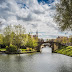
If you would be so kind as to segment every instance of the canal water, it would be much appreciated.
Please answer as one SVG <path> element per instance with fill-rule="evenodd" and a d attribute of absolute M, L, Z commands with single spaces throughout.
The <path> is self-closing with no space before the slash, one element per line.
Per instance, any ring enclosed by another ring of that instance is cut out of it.
<path fill-rule="evenodd" d="M 51 48 L 47 47 L 42 49 L 42 53 L 28 54 L 13 55 L 0 54 L 0 72 L 72 72 L 72 57 L 67 56 L 59 54 L 53 53 L 51 53 Z"/>

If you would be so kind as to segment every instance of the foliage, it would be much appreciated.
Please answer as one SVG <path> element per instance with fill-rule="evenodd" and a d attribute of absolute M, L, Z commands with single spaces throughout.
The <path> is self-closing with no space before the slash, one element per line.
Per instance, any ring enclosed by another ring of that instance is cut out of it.
<path fill-rule="evenodd" d="M 39 45 L 38 44 L 37 41 L 38 43 L 38 38 L 34 39 L 36 38 L 33 38 L 33 48 L 34 48 Z"/>
<path fill-rule="evenodd" d="M 71 38 L 66 37 L 62 36 L 63 37 L 56 37 L 58 38 L 54 39 L 54 42 L 58 42 L 63 44 L 67 44 L 71 43 L 72 39 L 71 41 Z"/>
<path fill-rule="evenodd" d="M 16 47 L 18 51 L 21 46 L 32 48 L 35 48 L 37 46 L 38 38 L 31 37 L 31 35 L 29 34 L 24 34 L 25 32 L 25 28 L 21 25 L 17 25 L 13 26 L 9 25 L 10 26 L 5 27 L 3 34 L 4 35 L 0 35 L 0 44 L 2 44 L 6 46 L 6 50 L 9 52 L 15 52 L 16 51 Z M 31 52 L 31 49 L 30 50 Z"/>
<path fill-rule="evenodd" d="M 23 43 L 24 34 L 25 32 L 25 28 L 21 25 L 15 25 L 14 28 L 15 28 L 14 33 L 15 31 L 15 37 L 13 41 L 14 41 L 13 44 L 20 48 L 20 47 Z"/>
<path fill-rule="evenodd" d="M 72 56 L 72 46 L 63 46 L 63 47 L 55 51 L 57 53 L 64 54 L 65 55 Z"/>
<path fill-rule="evenodd" d="M 72 44 L 72 38 L 69 38 L 69 40 Z"/>
<path fill-rule="evenodd" d="M 3 32 L 4 36 L 7 36 L 11 34 L 12 30 L 12 26 L 10 25 L 9 25 L 5 27 Z"/>
<path fill-rule="evenodd" d="M 7 36 L 3 37 L 3 43 L 5 46 L 9 46 L 11 41 L 11 39 L 10 35 L 5 35 Z"/>
<path fill-rule="evenodd" d="M 0 44 L 3 44 L 3 36 L 4 35 L 0 34 Z"/>
<path fill-rule="evenodd" d="M 26 48 L 28 49 L 21 49 L 22 53 L 26 53 L 35 52 L 37 50 L 30 48 Z"/>
<path fill-rule="evenodd" d="M 3 33 L 4 33 L 3 43 L 7 46 L 9 46 L 11 44 L 15 45 L 19 47 L 20 47 L 22 43 L 22 39 L 25 38 L 21 35 L 25 33 L 25 29 L 22 25 L 18 25 L 12 26 L 10 25 L 5 28 Z"/>
<path fill-rule="evenodd" d="M 22 40 L 19 35 L 16 35 L 14 38 L 13 43 L 12 44 L 20 48 L 21 44 L 22 44 Z"/>
<path fill-rule="evenodd" d="M 6 51 L 6 48 L 1 48 L 0 51 Z"/>
<path fill-rule="evenodd" d="M 67 43 L 67 38 L 65 36 L 62 41 L 62 43 Z"/>
<path fill-rule="evenodd" d="M 72 0 L 60 0 L 60 3 L 56 4 L 56 12 L 57 12 L 54 19 L 55 19 L 55 20 L 58 24 L 59 28 L 63 31 L 67 29 L 70 30 L 72 30 Z"/>
<path fill-rule="evenodd" d="M 33 38 L 32 39 L 30 35 L 28 35 L 28 39 L 25 46 L 28 47 L 35 48 L 37 45 L 38 39 Z"/>
<path fill-rule="evenodd" d="M 8 46 L 10 47 L 6 46 L 6 51 L 9 52 L 16 52 L 17 51 L 17 47 L 13 45 Z"/>

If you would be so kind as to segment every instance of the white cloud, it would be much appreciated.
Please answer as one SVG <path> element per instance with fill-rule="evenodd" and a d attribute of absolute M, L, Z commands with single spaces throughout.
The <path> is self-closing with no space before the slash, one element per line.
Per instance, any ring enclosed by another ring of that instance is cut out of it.
<path fill-rule="evenodd" d="M 20 24 L 24 25 L 28 33 L 31 29 L 34 33 L 37 29 L 39 32 L 45 32 L 43 33 L 39 33 L 39 37 L 46 38 L 54 38 L 59 35 L 62 35 L 58 30 L 56 23 L 53 21 L 53 17 L 55 12 L 55 3 L 58 2 L 57 0 L 50 5 L 52 6 L 49 6 L 46 4 L 43 5 L 42 3 L 39 4 L 37 0 L 18 0 L 20 1 L 16 0 L 5 0 L 4 2 L 2 1 L 0 5 L 0 22 L 1 20 L 3 25 L 12 24 Z M 1 27 L 2 29 L 2 26 Z M 64 33 L 63 34 L 64 36 Z"/>

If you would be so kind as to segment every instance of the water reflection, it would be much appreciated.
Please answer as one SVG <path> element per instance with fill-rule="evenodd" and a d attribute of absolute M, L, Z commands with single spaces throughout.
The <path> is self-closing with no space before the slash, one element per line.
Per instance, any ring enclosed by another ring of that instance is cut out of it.
<path fill-rule="evenodd" d="M 42 53 L 52 53 L 52 49 L 50 47 L 46 46 L 47 47 L 42 48 L 41 52 L 42 50 Z"/>
<path fill-rule="evenodd" d="M 42 51 L 42 53 L 31 54 L 27 54 L 13 55 L 8 55 L 2 54 L 4 55 L 0 55 L 0 72 L 72 72 L 72 57 L 70 57 L 63 55 L 59 54 L 51 53 L 51 48 L 45 47 L 47 48 L 43 48 Z"/>

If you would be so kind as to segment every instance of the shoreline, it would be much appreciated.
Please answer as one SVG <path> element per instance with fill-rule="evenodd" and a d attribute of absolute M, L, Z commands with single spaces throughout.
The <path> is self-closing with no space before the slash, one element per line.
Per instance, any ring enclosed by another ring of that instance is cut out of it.
<path fill-rule="evenodd" d="M 0 52 L 0 54 L 28 54 L 35 53 L 39 53 L 36 51 L 32 52 L 28 52 L 20 53 L 10 53 Z M 72 57 L 72 56 L 67 55 L 65 54 L 54 52 L 53 53 L 64 55 L 67 56 Z"/>
<path fill-rule="evenodd" d="M 53 52 L 56 53 L 68 56 L 72 57 L 72 46 L 66 46 L 68 47 L 63 47 L 59 49 L 58 49 L 55 51 Z"/>
<path fill-rule="evenodd" d="M 72 57 L 72 56 L 71 56 L 64 54 L 59 53 L 55 52 L 53 53 L 64 55 L 70 57 Z"/>
<path fill-rule="evenodd" d="M 8 53 L 4 51 L 0 51 L 0 54 L 27 54 L 32 53 L 36 53 L 37 51 L 26 52 L 20 53 Z"/>

